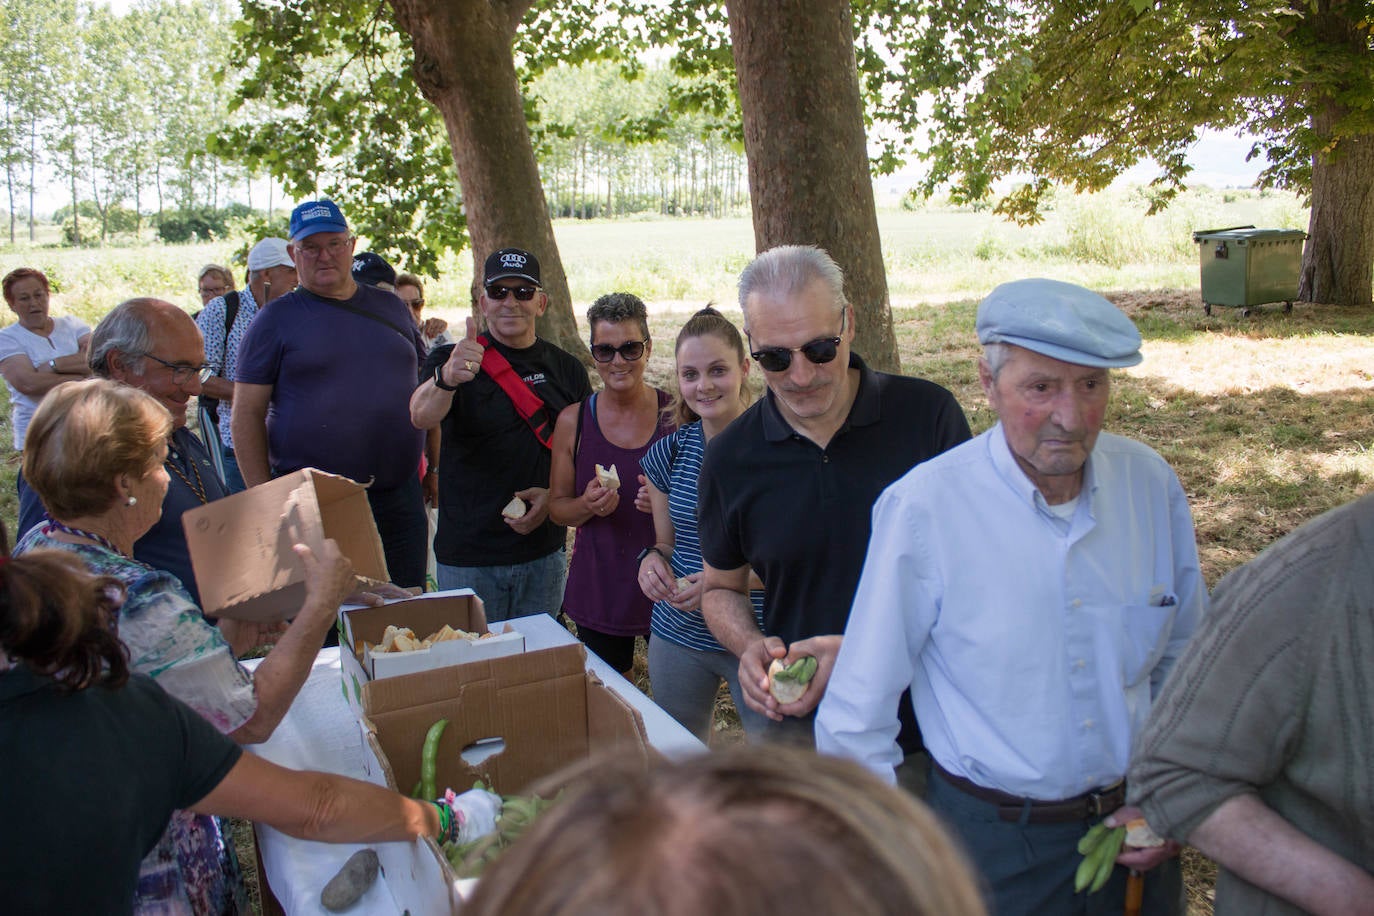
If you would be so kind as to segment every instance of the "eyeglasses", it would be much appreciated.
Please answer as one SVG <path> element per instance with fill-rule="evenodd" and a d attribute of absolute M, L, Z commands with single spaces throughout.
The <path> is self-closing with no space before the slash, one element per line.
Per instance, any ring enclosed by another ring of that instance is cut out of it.
<path fill-rule="evenodd" d="M 295 246 L 294 251 L 306 259 L 315 260 L 319 259 L 323 254 L 332 258 L 337 256 L 346 249 L 351 249 L 352 237 L 350 237 L 341 239 L 336 238 L 322 246 L 316 246 L 301 244 Z"/>
<path fill-rule="evenodd" d="M 607 344 L 593 344 L 590 348 L 593 358 L 599 363 L 611 363 L 618 353 L 625 361 L 635 361 L 643 357 L 647 340 L 627 341 L 618 347 Z"/>
<path fill-rule="evenodd" d="M 486 293 L 489 298 L 498 301 L 504 300 L 508 294 L 513 294 L 518 301 L 530 301 L 538 291 L 538 288 L 524 286 L 513 288 L 496 285 L 486 286 Z"/>
<path fill-rule="evenodd" d="M 223 295 L 230 287 L 222 285 L 210 287 L 203 286 L 199 287 L 199 291 L 202 296 L 207 296 L 214 297 Z"/>
<path fill-rule="evenodd" d="M 775 347 L 765 347 L 751 352 L 751 356 L 757 361 L 763 370 L 770 372 L 784 372 L 791 366 L 794 352 L 801 352 L 811 363 L 820 365 L 833 361 L 836 357 L 846 325 L 846 315 L 842 313 L 840 336 L 817 338 L 795 348 Z M 748 338 L 752 346 L 752 337 Z"/>
<path fill-rule="evenodd" d="M 162 359 L 150 353 L 145 353 L 144 356 L 170 369 L 173 382 L 178 385 L 186 384 L 193 376 L 197 377 L 202 384 L 216 373 L 216 367 L 211 365 L 191 366 L 175 364 Z"/>

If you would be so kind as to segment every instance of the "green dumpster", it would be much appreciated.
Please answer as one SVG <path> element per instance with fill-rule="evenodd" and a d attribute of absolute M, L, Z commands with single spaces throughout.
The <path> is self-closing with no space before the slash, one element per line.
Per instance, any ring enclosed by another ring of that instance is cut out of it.
<path fill-rule="evenodd" d="M 1297 296 L 1300 276 L 1302 247 L 1307 235 L 1302 230 L 1280 229 L 1258 229 L 1253 226 L 1194 231 L 1193 239 L 1199 246 L 1201 277 L 1201 296 L 1206 314 L 1210 315 L 1213 305 L 1241 307 L 1243 315 L 1249 315 L 1251 307 L 1270 302 L 1284 302 L 1284 311 L 1292 311 L 1292 302 Z"/>

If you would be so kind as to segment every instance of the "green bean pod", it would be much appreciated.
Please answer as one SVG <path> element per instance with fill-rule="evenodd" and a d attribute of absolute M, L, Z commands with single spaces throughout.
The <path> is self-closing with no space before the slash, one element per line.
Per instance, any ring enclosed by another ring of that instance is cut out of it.
<path fill-rule="evenodd" d="M 436 783 L 437 755 L 439 740 L 448 723 L 448 719 L 441 719 L 433 724 L 428 731 L 423 745 L 421 763 L 421 782 L 420 797 L 427 800 L 435 798 L 437 794 Z"/>

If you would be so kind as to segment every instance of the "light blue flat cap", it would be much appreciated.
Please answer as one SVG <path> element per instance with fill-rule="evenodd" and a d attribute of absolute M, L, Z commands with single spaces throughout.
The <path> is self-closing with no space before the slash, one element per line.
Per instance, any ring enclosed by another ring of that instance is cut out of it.
<path fill-rule="evenodd" d="M 1007 343 L 1066 362 L 1086 366 L 1118 368 L 1139 364 L 1143 358 L 1140 353 L 1141 337 L 1133 322 L 1113 304 L 1098 294 L 1073 284 L 1049 279 L 1024 279 L 999 285 L 979 305 L 976 323 L 977 336 L 981 344 Z"/>

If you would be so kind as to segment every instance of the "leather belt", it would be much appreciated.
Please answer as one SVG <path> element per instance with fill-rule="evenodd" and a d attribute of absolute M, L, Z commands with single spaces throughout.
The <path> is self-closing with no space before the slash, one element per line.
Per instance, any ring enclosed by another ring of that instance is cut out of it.
<path fill-rule="evenodd" d="M 1041 823 L 1062 823 L 1103 817 L 1124 805 L 1126 793 L 1125 780 L 1119 780 L 1113 784 L 1065 800 L 1049 801 L 1019 797 L 981 786 L 967 779 L 951 773 L 932 760 L 932 767 L 939 776 L 955 788 L 974 798 L 997 806 L 999 819 L 1010 822 Z"/>

